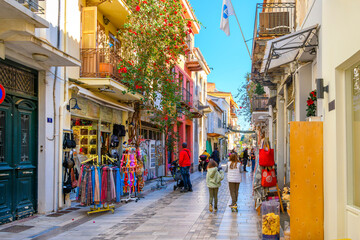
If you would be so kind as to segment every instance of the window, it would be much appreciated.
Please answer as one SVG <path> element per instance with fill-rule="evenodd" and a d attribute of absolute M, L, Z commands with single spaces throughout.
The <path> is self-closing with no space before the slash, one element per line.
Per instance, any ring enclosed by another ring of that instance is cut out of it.
<path fill-rule="evenodd" d="M 221 125 L 221 120 L 222 119 L 218 118 L 218 128 L 221 128 L 222 124 Z"/>
<path fill-rule="evenodd" d="M 360 148 L 358 147 L 360 143 L 360 63 L 349 70 L 346 74 L 347 78 L 347 95 L 346 93 L 347 99 L 347 137 L 349 144 L 346 144 L 349 148 L 347 152 L 348 153 L 347 160 L 348 182 L 347 180 L 348 192 L 348 204 L 353 206 L 360 207 Z"/>
<path fill-rule="evenodd" d="M 227 126 L 227 112 L 226 109 L 223 113 L 223 128 L 227 129 L 225 128 L 227 128 L 226 124 Z"/>

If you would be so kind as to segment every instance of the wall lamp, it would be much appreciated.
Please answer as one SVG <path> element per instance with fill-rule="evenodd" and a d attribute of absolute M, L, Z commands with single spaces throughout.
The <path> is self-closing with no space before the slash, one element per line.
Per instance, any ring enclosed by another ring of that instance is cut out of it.
<path fill-rule="evenodd" d="M 283 104 L 284 102 L 285 104 L 285 99 L 284 98 L 280 98 L 279 102 Z"/>
<path fill-rule="evenodd" d="M 70 104 L 71 100 L 75 100 L 75 104 L 74 107 L 71 108 L 72 109 L 80 110 L 82 109 L 78 106 L 77 99 L 75 98 L 71 98 L 69 101 L 69 103 L 66 107 L 66 109 L 70 112 Z"/>
<path fill-rule="evenodd" d="M 325 86 L 324 85 L 323 80 L 322 78 L 318 78 L 317 80 L 316 78 L 316 82 L 317 98 L 319 99 L 323 99 L 324 97 L 324 92 L 330 93 L 329 92 L 329 85 Z"/>

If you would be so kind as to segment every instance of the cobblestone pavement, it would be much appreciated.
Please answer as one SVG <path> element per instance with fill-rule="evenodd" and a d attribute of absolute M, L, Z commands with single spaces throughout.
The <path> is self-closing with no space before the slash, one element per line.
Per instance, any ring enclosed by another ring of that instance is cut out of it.
<path fill-rule="evenodd" d="M 67 218 L 77 218 L 73 222 L 63 216 L 57 220 L 44 216 L 26 221 L 17 223 L 17 225 L 30 226 L 32 227 L 20 233 L 14 233 L 2 232 L 5 226 L 0 226 L 0 239 L 52 239 L 56 240 L 73 239 L 111 240 L 116 239 L 144 239 L 148 240 L 173 239 L 242 239 L 247 240 L 260 239 L 259 230 L 260 230 L 259 219 L 253 207 L 252 192 L 252 173 L 243 173 L 243 181 L 240 185 L 238 207 L 239 205 L 239 213 L 232 213 L 229 207 L 230 201 L 230 196 L 227 182 L 225 178 L 219 191 L 218 213 L 209 213 L 208 208 L 208 192 L 204 173 L 194 173 L 192 177 L 194 192 L 180 193 L 179 190 L 173 192 L 173 185 L 169 184 L 167 188 L 149 193 L 142 200 L 125 204 L 116 209 L 114 214 L 106 213 L 90 216 L 85 216 L 86 210 L 82 209 L 70 214 Z"/>

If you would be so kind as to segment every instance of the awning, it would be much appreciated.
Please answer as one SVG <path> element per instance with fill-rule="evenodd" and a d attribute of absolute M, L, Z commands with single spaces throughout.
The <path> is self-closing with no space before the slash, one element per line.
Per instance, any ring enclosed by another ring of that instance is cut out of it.
<path fill-rule="evenodd" d="M 73 88 L 77 88 L 78 90 L 78 94 L 81 96 L 98 103 L 99 105 L 104 106 L 118 110 L 123 111 L 135 112 L 133 111 L 135 110 L 131 107 L 124 104 L 119 103 L 110 98 L 106 96 L 101 94 L 97 94 L 84 88 L 80 87 L 76 85 L 72 85 L 68 88 L 72 89 Z"/>
<path fill-rule="evenodd" d="M 299 31 L 279 37 L 268 41 L 266 46 L 265 53 L 261 68 L 261 72 L 265 72 L 265 75 L 268 70 L 294 61 L 298 58 L 300 50 L 302 50 L 309 53 L 309 55 L 316 54 L 316 48 L 318 45 L 318 39 L 317 35 L 318 25 L 315 25 Z"/>
<path fill-rule="evenodd" d="M 207 133 L 207 136 L 210 137 L 226 137 L 224 135 L 217 133 Z"/>
<path fill-rule="evenodd" d="M 111 98 L 112 99 L 120 101 L 139 101 L 142 97 L 139 93 L 133 94 L 129 92 L 127 92 L 128 88 L 128 87 L 121 83 L 109 77 L 107 78 L 89 78 L 81 77 L 78 81 L 83 83 L 86 88 L 89 89 L 94 92 L 98 92 Z M 125 94 L 122 92 L 126 92 Z"/>

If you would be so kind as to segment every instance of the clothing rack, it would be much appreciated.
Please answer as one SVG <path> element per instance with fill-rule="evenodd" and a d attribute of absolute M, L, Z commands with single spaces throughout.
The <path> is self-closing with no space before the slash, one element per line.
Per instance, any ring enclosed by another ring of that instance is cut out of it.
<path fill-rule="evenodd" d="M 115 206 L 108 204 L 110 203 L 96 204 L 94 202 L 94 206 L 92 207 L 90 207 L 90 211 L 87 212 L 88 215 L 95 213 L 101 212 L 112 211 L 110 212 L 114 213 Z M 91 163 L 95 166 L 99 166 L 98 161 L 98 156 L 95 156 L 80 163 L 83 164 L 93 161 L 93 163 Z M 97 161 L 94 161 L 95 160 Z"/>

